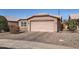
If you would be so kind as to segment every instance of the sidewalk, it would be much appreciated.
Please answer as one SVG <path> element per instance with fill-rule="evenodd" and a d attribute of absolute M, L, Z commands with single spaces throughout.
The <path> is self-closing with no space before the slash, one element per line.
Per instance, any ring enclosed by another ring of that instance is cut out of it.
<path fill-rule="evenodd" d="M 72 49 L 72 47 L 68 47 L 55 45 L 43 43 L 36 42 L 28 41 L 16 40 L 4 39 L 0 39 L 0 47 L 6 47 L 16 49 L 14 48 L 19 49 Z"/>

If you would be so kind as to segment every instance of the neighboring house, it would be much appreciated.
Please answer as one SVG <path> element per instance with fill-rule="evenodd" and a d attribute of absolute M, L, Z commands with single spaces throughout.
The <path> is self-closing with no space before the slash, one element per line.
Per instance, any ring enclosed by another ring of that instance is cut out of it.
<path fill-rule="evenodd" d="M 79 22 L 79 14 L 72 14 L 69 16 L 69 20 L 73 20 L 77 21 L 78 24 Z M 79 23 L 77 26 L 77 30 L 79 30 Z"/>
<path fill-rule="evenodd" d="M 79 18 L 79 14 L 71 14 L 70 16 L 69 14 L 69 19 L 73 20 L 71 19 L 75 20 L 78 20 Z"/>
<path fill-rule="evenodd" d="M 10 32 L 17 30 L 18 33 L 19 29 L 18 22 L 19 18 L 8 16 L 3 16 L 7 19 Z"/>
<path fill-rule="evenodd" d="M 19 19 L 18 21 L 18 25 L 21 31 L 26 31 L 27 29 L 27 23 L 28 23 L 26 19 Z"/>
<path fill-rule="evenodd" d="M 8 25 L 10 26 L 14 25 L 12 26 L 18 26 L 18 22 L 19 18 L 8 16 L 4 16 L 7 20 L 8 21 Z"/>
<path fill-rule="evenodd" d="M 66 22 L 62 22 L 62 30 L 68 30 L 68 24 Z"/>
<path fill-rule="evenodd" d="M 62 21 L 60 16 L 57 16 L 45 14 L 36 14 L 38 15 L 34 15 L 26 19 L 28 22 L 28 31 L 39 32 L 57 32 L 61 31 L 61 21 Z"/>

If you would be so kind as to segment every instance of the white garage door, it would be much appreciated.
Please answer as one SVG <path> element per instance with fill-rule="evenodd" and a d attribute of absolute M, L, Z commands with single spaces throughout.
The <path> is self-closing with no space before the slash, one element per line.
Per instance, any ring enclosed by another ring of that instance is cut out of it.
<path fill-rule="evenodd" d="M 52 32 L 56 31 L 56 27 L 54 22 L 52 21 L 47 21 L 39 22 L 41 21 L 37 22 L 31 22 L 31 28 L 30 26 L 31 30 L 32 31 L 36 31 L 39 32 L 37 31 L 42 32 Z"/>

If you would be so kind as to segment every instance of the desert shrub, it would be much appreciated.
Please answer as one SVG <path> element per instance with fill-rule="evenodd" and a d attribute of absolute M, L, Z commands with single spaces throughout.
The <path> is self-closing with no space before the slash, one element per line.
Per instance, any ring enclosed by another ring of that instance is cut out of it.
<path fill-rule="evenodd" d="M 77 22 L 74 20 L 69 20 L 68 23 L 68 28 L 69 30 L 74 32 L 77 28 Z"/>
<path fill-rule="evenodd" d="M 4 16 L 0 16 L 0 33 L 3 29 L 3 31 L 9 31 L 8 22 L 7 20 Z"/>

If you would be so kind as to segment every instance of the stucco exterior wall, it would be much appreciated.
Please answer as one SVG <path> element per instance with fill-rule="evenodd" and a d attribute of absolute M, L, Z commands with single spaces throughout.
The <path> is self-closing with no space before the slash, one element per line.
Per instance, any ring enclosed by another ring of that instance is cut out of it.
<path fill-rule="evenodd" d="M 16 28 L 14 27 L 18 28 L 18 32 L 19 31 L 18 22 L 16 21 L 8 21 L 9 30 L 12 31 L 14 29 Z"/>
<path fill-rule="evenodd" d="M 27 30 L 27 26 L 21 26 L 21 22 L 26 22 L 27 24 L 27 20 L 22 20 L 18 21 L 18 24 L 21 31 L 26 31 Z"/>

